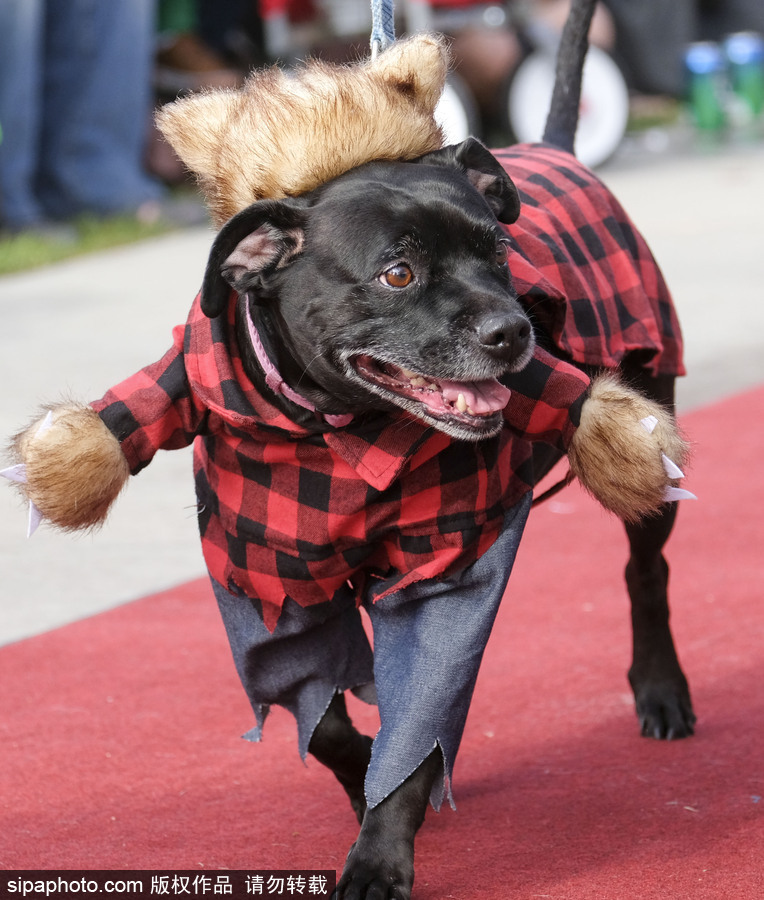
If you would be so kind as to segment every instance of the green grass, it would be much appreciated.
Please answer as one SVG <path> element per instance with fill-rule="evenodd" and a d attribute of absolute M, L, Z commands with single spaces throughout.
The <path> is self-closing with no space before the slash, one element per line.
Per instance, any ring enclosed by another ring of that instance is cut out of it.
<path fill-rule="evenodd" d="M 119 216 L 107 219 L 84 216 L 71 223 L 71 234 L 58 238 L 29 231 L 14 236 L 0 235 L 0 275 L 8 274 L 43 266 L 73 257 L 138 241 L 168 232 L 177 226 L 161 221 L 146 223 L 139 221 L 133 216 Z"/>

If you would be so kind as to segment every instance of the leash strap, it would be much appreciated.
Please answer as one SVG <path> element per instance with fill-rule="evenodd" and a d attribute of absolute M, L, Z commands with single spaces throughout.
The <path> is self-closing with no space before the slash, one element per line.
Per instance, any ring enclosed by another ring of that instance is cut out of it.
<path fill-rule="evenodd" d="M 372 29 L 370 41 L 372 59 L 376 58 L 378 53 L 387 49 L 389 45 L 395 41 L 394 12 L 394 0 L 371 0 L 372 22 Z"/>

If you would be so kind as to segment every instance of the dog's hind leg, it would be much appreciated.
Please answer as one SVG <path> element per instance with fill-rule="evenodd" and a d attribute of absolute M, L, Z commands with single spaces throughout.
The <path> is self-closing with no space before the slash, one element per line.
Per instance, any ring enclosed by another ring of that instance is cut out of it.
<path fill-rule="evenodd" d="M 669 568 L 662 551 L 674 524 L 677 503 L 668 504 L 659 515 L 626 526 L 630 547 L 630 556 L 626 569 L 626 581 L 631 603 L 633 642 L 633 660 L 628 676 L 635 697 L 636 709 L 643 735 L 664 739 L 681 738 L 692 734 L 695 721 L 686 678 L 680 666 L 669 624 L 668 585 Z"/>
<path fill-rule="evenodd" d="M 626 567 L 626 583 L 630 598 L 633 635 L 633 657 L 629 679 L 635 698 L 642 734 L 661 739 L 681 738 L 692 735 L 696 718 L 693 712 L 687 681 L 679 663 L 669 623 L 668 582 L 670 569 L 662 551 L 676 521 L 677 503 L 665 504 L 659 514 L 625 526 L 630 546 L 630 557 Z M 641 369 L 624 367 L 625 374 L 631 384 L 674 412 L 674 379 L 666 376 L 652 377 Z"/>
<path fill-rule="evenodd" d="M 308 748 L 309 752 L 321 763 L 331 770 L 348 795 L 359 824 L 363 822 L 366 806 L 364 791 L 364 781 L 371 754 L 372 738 L 362 734 L 355 729 L 347 712 L 344 695 L 338 692 L 333 698 L 326 712 L 313 733 Z"/>
<path fill-rule="evenodd" d="M 668 584 L 669 569 L 663 550 L 673 528 L 677 512 L 677 503 L 665 505 L 659 514 L 625 526 L 630 548 L 630 555 L 626 568 L 626 582 L 631 604 L 633 655 L 629 675 L 642 734 L 660 739 L 680 738 L 692 735 L 695 721 L 686 678 L 679 663 L 669 623 Z M 669 376 L 652 377 L 638 363 L 630 364 L 627 358 L 622 372 L 629 384 L 674 412 L 674 378 Z M 559 452 L 545 445 L 535 445 L 534 450 L 534 467 L 537 481 L 547 474 L 559 458 Z"/>

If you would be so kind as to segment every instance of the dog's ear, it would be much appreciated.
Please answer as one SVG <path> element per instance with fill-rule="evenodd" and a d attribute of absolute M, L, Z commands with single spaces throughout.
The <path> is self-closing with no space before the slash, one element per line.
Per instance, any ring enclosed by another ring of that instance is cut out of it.
<path fill-rule="evenodd" d="M 520 201 L 518 191 L 510 178 L 498 161 L 482 143 L 474 138 L 469 138 L 459 144 L 452 145 L 419 158 L 418 162 L 456 168 L 463 172 L 472 185 L 483 195 L 498 220 L 506 224 L 511 224 L 517 220 L 520 212 Z"/>
<path fill-rule="evenodd" d="M 298 200 L 287 199 L 280 201 L 265 200 L 256 202 L 230 219 L 218 234 L 211 249 L 202 285 L 201 309 L 209 317 L 215 317 L 225 310 L 231 287 L 239 293 L 257 294 L 268 274 L 292 261 L 303 249 L 306 205 Z"/>

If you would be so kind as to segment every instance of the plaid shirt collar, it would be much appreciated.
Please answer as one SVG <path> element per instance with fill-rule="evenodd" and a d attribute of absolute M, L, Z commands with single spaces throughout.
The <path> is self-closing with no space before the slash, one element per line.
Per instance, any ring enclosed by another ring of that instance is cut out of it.
<path fill-rule="evenodd" d="M 413 417 L 374 413 L 349 418 L 343 427 L 337 420 L 342 417 L 323 416 L 315 411 L 310 415 L 311 404 L 303 398 L 297 403 L 282 390 L 275 390 L 268 380 L 268 369 L 277 370 L 262 346 L 262 352 L 268 361 L 263 365 L 263 381 L 275 395 L 271 401 L 262 388 L 254 384 L 245 371 L 237 342 L 234 338 L 236 297 L 233 293 L 226 315 L 211 320 L 202 312 L 199 295 L 194 301 L 184 333 L 184 352 L 188 376 L 194 391 L 206 406 L 230 425 L 247 434 L 263 430 L 288 434 L 292 439 L 309 438 L 311 434 L 321 434 L 326 445 L 369 485 L 378 490 L 384 490 L 396 480 L 407 463 L 428 438 L 434 437 L 433 446 L 448 443 L 448 438 Z M 277 373 L 271 380 L 281 379 Z"/>

